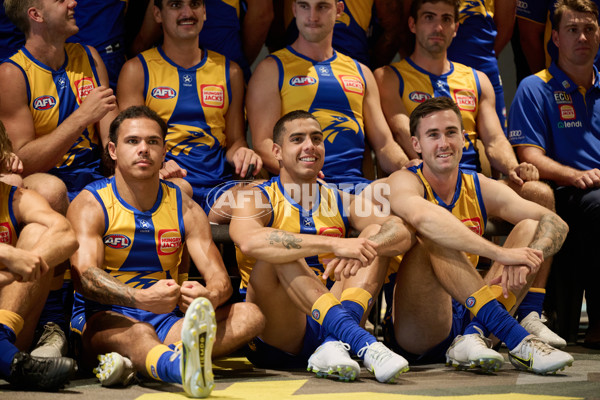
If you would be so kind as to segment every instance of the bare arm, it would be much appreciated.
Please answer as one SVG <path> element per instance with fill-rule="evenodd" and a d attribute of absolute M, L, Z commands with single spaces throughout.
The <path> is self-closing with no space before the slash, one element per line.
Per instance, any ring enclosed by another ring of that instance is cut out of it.
<path fill-rule="evenodd" d="M 408 158 L 400 146 L 394 140 L 391 132 L 381 108 L 379 93 L 375 79 L 372 72 L 365 66 L 361 65 L 362 70 L 365 78 L 366 84 L 365 96 L 363 102 L 363 111 L 366 137 L 376 153 L 379 164 L 385 172 L 390 173 L 402 168 L 409 161 Z"/>
<path fill-rule="evenodd" d="M 144 71 L 140 60 L 136 56 L 125 63 L 120 72 L 117 87 L 117 101 L 121 110 L 123 110 L 135 105 L 145 105 L 145 100 L 143 91 L 144 85 Z"/>
<path fill-rule="evenodd" d="M 162 29 L 160 24 L 155 21 L 153 13 L 154 5 L 154 1 L 148 1 L 148 5 L 145 12 L 143 21 L 139 31 L 131 45 L 129 52 L 132 57 L 152 47 L 162 35 Z"/>
<path fill-rule="evenodd" d="M 279 164 L 272 153 L 273 143 L 272 137 L 275 124 L 281 116 L 281 101 L 278 84 L 278 69 L 275 61 L 271 58 L 267 58 L 258 65 L 251 78 L 248 85 L 248 90 L 246 98 L 246 107 L 249 125 L 251 130 L 253 147 L 256 153 L 261 157 L 264 167 L 269 172 L 273 174 L 279 174 Z"/>
<path fill-rule="evenodd" d="M 402 2 L 395 0 L 375 0 L 375 11 L 383 32 L 371 50 L 371 68 L 377 68 L 389 64 L 395 56 L 398 51 L 403 28 L 402 24 L 403 20 L 402 7 Z"/>
<path fill-rule="evenodd" d="M 410 136 L 409 115 L 400 96 L 399 89 L 399 81 L 397 76 L 390 66 L 386 66 L 375 70 L 374 75 L 380 94 L 382 109 L 388 124 L 395 140 L 400 145 L 407 156 L 411 160 L 420 158 L 413 147 Z"/>
<path fill-rule="evenodd" d="M 494 50 L 497 58 L 510 40 L 512 36 L 516 14 L 517 0 L 496 0 L 494 8 L 494 21 L 497 30 L 497 34 L 494 45 Z"/>
<path fill-rule="evenodd" d="M 519 37 L 521 46 L 531 72 L 536 73 L 544 69 L 545 69 L 545 45 L 544 41 L 545 25 L 523 18 L 517 18 L 517 20 L 519 31 Z"/>
<path fill-rule="evenodd" d="M 247 12 L 244 17 L 242 28 L 242 41 L 244 53 L 249 64 L 252 64 L 260 52 L 265 42 L 272 21 L 274 17 L 273 4 L 272 0 L 247 0 Z"/>

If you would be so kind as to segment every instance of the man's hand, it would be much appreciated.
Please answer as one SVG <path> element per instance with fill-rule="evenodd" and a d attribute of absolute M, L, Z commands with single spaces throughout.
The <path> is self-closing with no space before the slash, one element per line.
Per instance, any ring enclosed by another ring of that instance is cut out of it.
<path fill-rule="evenodd" d="M 181 286 L 181 296 L 178 304 L 181 311 L 185 312 L 193 300 L 199 297 L 203 297 L 208 299 L 212 303 L 214 308 L 216 309 L 218 305 L 216 295 L 209 291 L 207 288 L 196 281 L 184 281 Z"/>
<path fill-rule="evenodd" d="M 10 156 L 5 160 L 4 166 L 0 166 L 0 172 L 3 173 L 21 174 L 23 171 L 23 164 L 16 154 L 10 152 Z"/>
<path fill-rule="evenodd" d="M 516 293 L 522 289 L 527 283 L 526 276 L 530 274 L 530 269 L 525 266 L 504 266 L 503 271 L 501 275 L 495 278 L 490 281 L 489 285 L 499 284 L 501 285 L 504 297 L 508 299 L 509 291 Z"/>
<path fill-rule="evenodd" d="M 170 312 L 174 310 L 180 298 L 180 287 L 174 279 L 161 279 L 147 289 L 142 289 L 140 295 L 141 299 L 136 306 L 141 309 L 158 314 L 162 314 Z"/>
<path fill-rule="evenodd" d="M 232 163 L 235 168 L 235 173 L 244 179 L 248 173 L 248 169 L 250 165 L 254 165 L 254 169 L 252 172 L 252 176 L 256 176 L 256 175 L 261 169 L 263 164 L 262 160 L 259 155 L 252 150 L 246 147 L 239 147 L 235 152 L 232 158 Z"/>
<path fill-rule="evenodd" d="M 357 274 L 360 268 L 367 266 L 355 259 L 342 257 L 338 257 L 328 262 L 325 269 L 323 274 L 323 278 L 326 279 L 330 278 L 333 272 L 336 281 L 340 281 L 343 277 L 348 278 Z"/>
<path fill-rule="evenodd" d="M 182 168 L 173 160 L 165 161 L 159 173 L 160 178 L 162 179 L 181 178 L 185 178 L 187 175 L 187 170 Z"/>
<path fill-rule="evenodd" d="M 364 268 L 373 261 L 377 254 L 376 250 L 379 244 L 365 238 L 339 238 L 335 244 L 332 252 L 338 257 L 355 259 L 361 263 Z"/>
<path fill-rule="evenodd" d="M 25 282 L 34 281 L 38 279 L 49 270 L 49 267 L 43 258 L 31 252 L 11 246 L 3 246 L 2 250 L 5 254 L 2 257 L 4 261 L 3 263 L 4 269 L 15 275 L 15 280 Z"/>
<path fill-rule="evenodd" d="M 535 181 L 539 180 L 539 172 L 536 166 L 532 164 L 526 162 L 522 162 L 513 169 L 508 172 L 508 178 L 513 182 L 519 185 L 523 185 L 527 181 Z"/>
<path fill-rule="evenodd" d="M 494 260 L 506 266 L 512 265 L 513 266 L 524 266 L 530 269 L 531 273 L 537 273 L 543 260 L 543 254 L 541 250 L 533 249 L 528 247 L 512 248 L 501 247 L 501 254 Z"/>
<path fill-rule="evenodd" d="M 116 98 L 112 89 L 102 86 L 93 89 L 82 102 L 79 108 L 83 114 L 89 121 L 89 125 L 97 122 L 101 119 L 109 112 L 117 108 Z"/>
<path fill-rule="evenodd" d="M 600 169 L 590 169 L 592 170 L 581 171 L 577 171 L 578 173 L 573 177 L 571 181 L 571 185 L 576 187 L 580 189 L 584 189 L 600 187 Z"/>

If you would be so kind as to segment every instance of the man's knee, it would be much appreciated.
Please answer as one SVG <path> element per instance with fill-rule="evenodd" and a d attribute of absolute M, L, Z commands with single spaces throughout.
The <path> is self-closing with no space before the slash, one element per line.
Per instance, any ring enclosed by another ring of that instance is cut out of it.
<path fill-rule="evenodd" d="M 553 211 L 555 210 L 555 200 L 553 191 L 551 187 L 547 184 L 543 182 L 539 181 L 529 181 L 525 182 L 517 192 L 525 199 L 536 203 L 541 205 Z"/>
<path fill-rule="evenodd" d="M 67 188 L 63 181 L 53 175 L 42 173 L 38 173 L 28 176 L 22 181 L 25 188 L 34 190 L 47 200 L 52 209 L 65 216 L 69 205 Z"/>

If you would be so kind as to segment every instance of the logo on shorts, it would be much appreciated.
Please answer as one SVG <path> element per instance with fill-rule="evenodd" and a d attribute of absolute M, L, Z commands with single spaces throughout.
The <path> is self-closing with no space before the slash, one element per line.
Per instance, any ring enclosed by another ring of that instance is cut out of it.
<path fill-rule="evenodd" d="M 5 223 L 0 223 L 0 243 L 4 243 L 11 244 L 12 242 L 12 236 L 10 226 L 7 222 L 3 222 Z"/>
<path fill-rule="evenodd" d="M 468 298 L 467 297 L 466 303 L 465 303 L 468 308 L 470 308 L 474 307 L 476 303 L 476 299 L 472 296 Z"/>
<path fill-rule="evenodd" d="M 45 95 L 43 96 L 37 97 L 33 102 L 33 106 L 35 110 L 42 111 L 52 109 L 56 104 L 56 100 L 53 96 Z"/>
<path fill-rule="evenodd" d="M 171 99 L 175 97 L 177 93 L 176 92 L 173 88 L 161 86 L 162 87 L 157 87 L 153 88 L 151 92 L 151 96 L 157 99 L 162 100 Z"/>
<path fill-rule="evenodd" d="M 477 106 L 477 98 L 474 92 L 466 89 L 459 90 L 454 90 L 453 93 L 455 101 L 458 106 L 460 110 L 472 112 L 476 110 Z"/>
<path fill-rule="evenodd" d="M 109 247 L 115 249 L 123 249 L 128 248 L 131 244 L 131 239 L 126 236 L 122 234 L 108 234 L 103 239 L 104 244 Z"/>
<path fill-rule="evenodd" d="M 346 75 L 338 75 L 342 83 L 343 90 L 346 92 L 355 93 L 360 95 L 364 95 L 364 86 L 362 80 L 358 76 Z"/>
<path fill-rule="evenodd" d="M 306 76 L 299 75 L 292 77 L 288 83 L 292 86 L 306 86 L 315 84 L 317 82 L 316 78 L 310 76 Z"/>
<path fill-rule="evenodd" d="M 92 77 L 85 77 L 81 79 L 74 82 L 75 87 L 79 103 L 83 102 L 89 94 L 95 87 Z"/>
<path fill-rule="evenodd" d="M 224 90 L 223 86 L 219 85 L 201 85 L 201 102 L 204 107 L 220 108 L 224 108 Z"/>
<path fill-rule="evenodd" d="M 576 119 L 576 113 L 574 107 L 571 105 L 563 105 L 559 106 L 561 120 L 571 120 Z"/>
<path fill-rule="evenodd" d="M 418 91 L 414 91 L 409 94 L 409 99 L 414 102 L 418 103 L 422 103 L 432 97 L 430 94 L 423 92 Z"/>
<path fill-rule="evenodd" d="M 318 321 L 320 318 L 320 311 L 317 309 L 316 309 L 312 311 L 312 316 L 314 320 Z"/>
<path fill-rule="evenodd" d="M 180 234 L 177 229 L 163 229 L 158 231 L 158 242 L 157 251 L 159 255 L 169 255 L 175 253 L 180 247 L 182 242 Z"/>

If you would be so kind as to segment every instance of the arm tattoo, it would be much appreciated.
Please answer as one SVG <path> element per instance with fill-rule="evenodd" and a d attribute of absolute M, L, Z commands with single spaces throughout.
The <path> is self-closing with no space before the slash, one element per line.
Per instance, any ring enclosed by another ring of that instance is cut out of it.
<path fill-rule="evenodd" d="M 276 230 L 272 232 L 267 236 L 267 241 L 272 245 L 276 243 L 280 243 L 287 249 L 301 249 L 300 243 L 303 239 L 296 237 L 291 233 L 279 230 Z"/>
<path fill-rule="evenodd" d="M 81 282 L 84 296 L 89 299 L 104 304 L 117 305 L 135 307 L 135 298 L 131 288 L 125 285 L 117 279 L 111 276 L 106 272 L 98 268 L 93 267 L 86 270 L 81 277 Z"/>
<path fill-rule="evenodd" d="M 545 258 L 549 257 L 557 253 L 560 249 L 568 233 L 568 225 L 555 214 L 545 214 L 540 220 L 532 241 L 529 247 L 541 250 Z"/>

